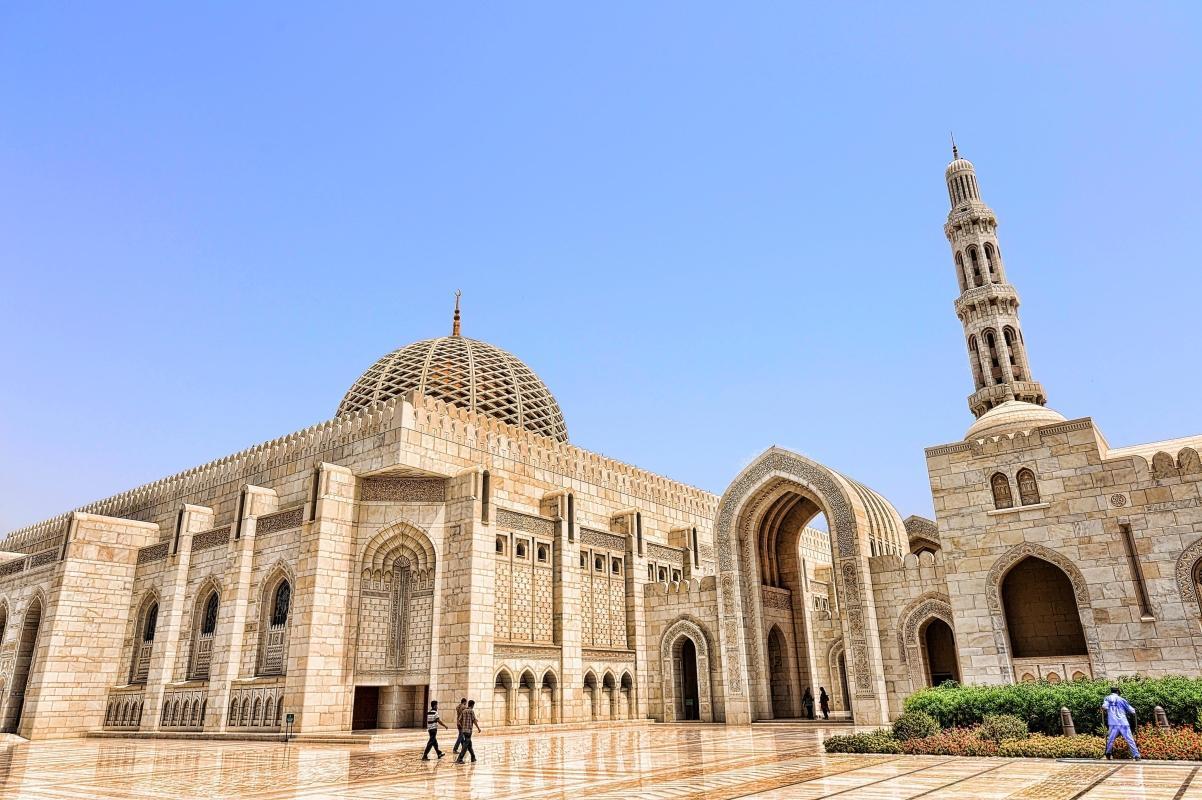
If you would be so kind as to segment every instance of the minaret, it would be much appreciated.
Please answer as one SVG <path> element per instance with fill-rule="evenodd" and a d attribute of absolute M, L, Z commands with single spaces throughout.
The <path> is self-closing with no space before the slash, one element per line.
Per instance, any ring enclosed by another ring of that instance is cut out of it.
<path fill-rule="evenodd" d="M 1008 283 L 997 237 L 997 222 L 994 212 L 982 202 L 973 164 L 960 156 L 953 140 L 953 160 L 945 170 L 951 208 L 944 230 L 952 250 L 960 293 L 955 305 L 957 315 L 963 325 L 975 391 L 968 399 L 970 409 L 976 418 L 1009 399 L 1043 405 L 1047 402 L 1043 386 L 1032 378 L 1018 315 L 1019 297 L 1013 286 Z"/>

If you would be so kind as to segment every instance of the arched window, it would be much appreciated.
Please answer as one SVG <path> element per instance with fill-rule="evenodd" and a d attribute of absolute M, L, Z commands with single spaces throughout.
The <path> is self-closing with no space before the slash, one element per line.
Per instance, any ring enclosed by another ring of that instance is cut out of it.
<path fill-rule="evenodd" d="M 1018 485 L 1020 501 L 1021 505 L 1034 505 L 1040 503 L 1040 498 L 1037 483 L 1033 471 L 1024 467 L 1017 473 L 1016 478 Z"/>
<path fill-rule="evenodd" d="M 991 329 L 984 331 L 983 335 L 988 352 L 991 376 L 996 384 L 1000 384 L 1004 383 L 1003 373 L 1001 367 L 997 348 L 997 344 L 994 331 Z"/>
<path fill-rule="evenodd" d="M 199 617 L 199 623 L 194 629 L 196 633 L 193 638 L 192 666 L 189 677 L 195 680 L 209 680 L 213 643 L 217 620 L 219 604 L 219 598 L 216 589 L 210 591 L 203 605 L 197 607 L 199 613 L 194 618 Z"/>
<path fill-rule="evenodd" d="M 994 247 L 991 243 L 986 242 L 983 247 L 988 270 L 991 282 L 998 282 L 998 277 L 996 268 Z"/>
<path fill-rule="evenodd" d="M 287 642 L 287 624 L 290 610 L 291 592 L 290 582 L 285 577 L 280 577 L 272 590 L 270 583 L 264 588 L 262 617 L 257 675 L 284 675 L 286 670 Z M 270 603 L 265 599 L 270 596 Z"/>
<path fill-rule="evenodd" d="M 212 635 L 215 631 L 217 620 L 219 601 L 217 594 L 214 591 L 210 596 L 205 606 L 201 630 L 201 635 Z"/>
<path fill-rule="evenodd" d="M 158 604 L 154 602 L 147 612 L 145 619 L 142 635 L 142 642 L 154 642 L 157 624 Z"/>
<path fill-rule="evenodd" d="M 957 252 L 955 255 L 955 259 L 957 270 L 957 276 L 960 286 L 961 292 L 966 291 L 969 285 L 968 281 L 968 277 L 964 267 L 964 260 L 961 252 Z"/>
<path fill-rule="evenodd" d="M 1007 509 L 1013 507 L 1013 498 L 1008 478 L 1004 474 L 999 472 L 994 474 L 991 479 L 991 485 L 996 509 Z"/>
<path fill-rule="evenodd" d="M 983 280 L 980 268 L 978 252 L 976 246 L 967 248 L 972 266 L 974 285 L 978 287 L 983 286 Z"/>
<path fill-rule="evenodd" d="M 976 389 L 980 389 L 984 387 L 985 383 L 981 367 L 980 356 L 977 339 L 976 335 L 971 335 L 968 340 L 968 345 L 970 356 L 970 365 L 972 372 Z"/>
<path fill-rule="evenodd" d="M 280 582 L 274 596 L 271 620 L 271 626 L 281 626 L 286 623 L 288 615 L 290 603 L 290 585 L 287 580 Z"/>

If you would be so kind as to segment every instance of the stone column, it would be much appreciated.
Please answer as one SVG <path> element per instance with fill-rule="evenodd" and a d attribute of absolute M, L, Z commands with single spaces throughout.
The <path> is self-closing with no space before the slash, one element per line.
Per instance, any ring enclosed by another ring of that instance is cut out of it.
<path fill-rule="evenodd" d="M 171 535 L 167 560 L 163 570 L 162 585 L 155 641 L 152 651 L 146 686 L 145 701 L 141 724 L 142 730 L 159 730 L 161 721 L 163 697 L 168 685 L 187 676 L 179 672 L 180 650 L 187 647 L 191 638 L 184 626 L 189 603 L 196 599 L 187 595 L 187 589 L 193 533 L 211 528 L 214 518 L 212 508 L 184 504 L 177 518 L 177 528 Z M 188 653 L 184 652 L 185 672 Z"/>
<path fill-rule="evenodd" d="M 350 730 L 353 703 L 352 675 L 347 657 L 348 596 L 351 590 L 355 551 L 353 516 L 355 499 L 355 479 L 348 468 L 322 462 L 319 476 L 314 518 L 302 525 L 300 549 L 293 595 L 295 608 L 289 640 L 288 667 L 285 688 L 285 712 L 294 714 L 296 732 Z"/>
<path fill-rule="evenodd" d="M 160 530 L 156 524 L 75 512 L 70 519 L 61 561 L 55 566 L 51 594 L 43 610 L 32 669 L 25 695 L 19 734 L 30 739 L 77 737 L 103 724 L 108 689 L 117 682 L 119 673 L 128 667 L 122 656 L 132 603 L 132 589 L 139 548 L 157 542 Z"/>

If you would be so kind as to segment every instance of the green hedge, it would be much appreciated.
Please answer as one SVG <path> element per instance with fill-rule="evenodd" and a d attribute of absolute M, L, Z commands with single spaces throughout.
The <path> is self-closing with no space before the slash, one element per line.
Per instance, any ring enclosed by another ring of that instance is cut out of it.
<path fill-rule="evenodd" d="M 1061 732 L 1059 711 L 1062 706 L 1070 708 L 1078 733 L 1091 733 L 1105 726 L 1099 706 L 1111 687 L 1112 681 L 1084 680 L 1054 684 L 1041 682 L 994 686 L 962 686 L 951 683 L 917 692 L 905 700 L 905 711 L 929 713 L 944 728 L 971 726 L 983 722 L 986 716 L 1012 714 L 1027 722 L 1032 732 L 1057 734 Z M 1162 678 L 1131 678 L 1118 680 L 1124 697 L 1136 708 L 1140 725 L 1153 722 L 1153 707 L 1162 705 L 1172 725 L 1197 726 L 1202 705 L 1202 678 L 1166 677 Z"/>

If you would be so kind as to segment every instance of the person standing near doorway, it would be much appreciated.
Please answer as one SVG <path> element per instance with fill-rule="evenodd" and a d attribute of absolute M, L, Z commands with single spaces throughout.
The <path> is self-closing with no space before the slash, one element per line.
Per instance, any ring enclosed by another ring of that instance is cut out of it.
<path fill-rule="evenodd" d="M 806 719 L 814 719 L 814 698 L 809 687 L 806 687 L 803 697 L 804 715 Z"/>
<path fill-rule="evenodd" d="M 440 720 L 437 701 L 431 701 L 429 710 L 426 715 L 426 722 L 429 735 L 428 742 L 421 760 L 429 760 L 429 752 L 433 749 L 437 754 L 437 756 L 440 760 L 446 754 L 438 747 L 437 735 L 439 725 L 445 729 L 448 727 Z"/>
<path fill-rule="evenodd" d="M 481 731 L 474 708 L 475 700 L 469 700 L 459 722 L 459 733 L 462 744 L 462 750 L 455 762 L 461 765 L 464 761 L 464 756 L 470 753 L 472 762 L 475 763 L 477 759 L 472 743 L 473 728 L 477 731 Z"/>
<path fill-rule="evenodd" d="M 828 694 L 824 687 L 820 687 L 819 704 L 822 715 L 824 720 L 829 719 L 830 705 L 830 699 Z"/>
<path fill-rule="evenodd" d="M 463 738 L 463 725 L 462 720 L 464 711 L 466 710 L 468 701 L 464 696 L 456 708 L 456 719 L 458 736 L 453 747 L 453 754 L 457 754 L 462 746 Z"/>

